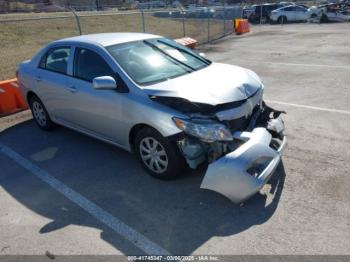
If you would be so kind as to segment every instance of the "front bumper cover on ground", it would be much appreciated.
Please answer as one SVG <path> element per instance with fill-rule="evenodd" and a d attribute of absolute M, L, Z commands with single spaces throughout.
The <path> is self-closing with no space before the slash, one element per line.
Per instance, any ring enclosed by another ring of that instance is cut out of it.
<path fill-rule="evenodd" d="M 249 132 L 235 132 L 234 137 L 238 139 L 246 141 L 244 144 L 232 152 L 222 157 L 210 164 L 201 184 L 201 188 L 215 191 L 225 196 L 234 202 L 239 203 L 247 199 L 259 191 L 268 181 L 281 160 L 281 155 L 287 144 L 287 138 L 283 136 L 277 149 L 271 148 L 272 135 L 266 128 L 258 127 Z M 256 166 L 258 171 L 253 174 L 250 170 L 254 169 Z M 283 122 L 279 117 L 279 124 Z"/>

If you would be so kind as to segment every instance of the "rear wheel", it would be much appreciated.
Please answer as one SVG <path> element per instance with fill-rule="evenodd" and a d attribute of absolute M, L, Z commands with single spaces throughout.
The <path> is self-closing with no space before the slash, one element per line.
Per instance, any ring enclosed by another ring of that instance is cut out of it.
<path fill-rule="evenodd" d="M 279 24 L 283 24 L 287 23 L 287 17 L 285 16 L 280 16 L 277 21 Z"/>
<path fill-rule="evenodd" d="M 161 179 L 172 179 L 178 177 L 182 172 L 185 166 L 185 162 L 181 154 L 175 144 L 174 144 L 155 130 L 151 128 L 144 128 L 137 133 L 135 140 L 135 151 L 139 160 L 143 166 L 148 172 L 151 176 Z"/>
<path fill-rule="evenodd" d="M 40 128 L 47 131 L 50 130 L 55 127 L 55 125 L 52 121 L 45 107 L 41 101 L 37 96 L 32 96 L 29 101 L 30 108 L 32 112 L 34 120 Z"/>

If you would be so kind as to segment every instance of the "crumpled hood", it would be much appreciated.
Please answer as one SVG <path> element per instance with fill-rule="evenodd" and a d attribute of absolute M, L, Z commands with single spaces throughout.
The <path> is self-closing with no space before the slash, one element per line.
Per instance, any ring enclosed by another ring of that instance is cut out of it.
<path fill-rule="evenodd" d="M 202 103 L 206 104 L 215 105 L 237 101 L 240 101 L 246 99 L 263 87 L 261 81 L 257 75 L 252 71 L 241 67 L 218 63 L 213 63 L 205 68 L 186 75 L 182 76 L 149 86 L 143 88 L 147 94 L 156 96 L 177 97 L 183 98 L 192 102 Z"/>

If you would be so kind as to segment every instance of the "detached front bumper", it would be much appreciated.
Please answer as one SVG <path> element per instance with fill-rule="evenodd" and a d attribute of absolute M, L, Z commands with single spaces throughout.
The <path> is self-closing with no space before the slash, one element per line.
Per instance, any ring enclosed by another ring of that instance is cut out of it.
<path fill-rule="evenodd" d="M 283 152 L 287 144 L 287 140 L 286 136 L 281 136 L 281 140 L 277 143 L 272 137 L 271 133 L 265 127 L 258 127 L 249 132 L 234 132 L 234 138 L 245 141 L 242 145 L 232 152 L 222 157 L 210 164 L 201 184 L 201 188 L 215 191 L 225 196 L 234 202 L 239 203 L 247 199 L 259 191 L 269 180 L 279 163 Z M 284 130 L 283 121 L 279 118 L 273 125 L 283 125 Z"/>

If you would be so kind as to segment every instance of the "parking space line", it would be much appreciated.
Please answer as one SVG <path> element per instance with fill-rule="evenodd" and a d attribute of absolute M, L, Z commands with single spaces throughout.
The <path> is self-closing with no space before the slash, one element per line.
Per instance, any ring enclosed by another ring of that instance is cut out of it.
<path fill-rule="evenodd" d="M 0 144 L 0 152 L 27 170 L 47 184 L 83 209 L 98 220 L 123 237 L 128 240 L 134 245 L 149 255 L 169 255 L 170 253 L 147 238 L 115 217 L 92 202 L 43 170 L 7 146 Z"/>
<path fill-rule="evenodd" d="M 279 65 L 294 66 L 311 67 L 318 67 L 333 68 L 337 68 L 350 69 L 350 66 L 342 65 L 331 65 L 317 64 L 313 64 L 295 63 L 291 63 L 273 62 L 263 62 L 261 63 L 274 64 Z"/>
<path fill-rule="evenodd" d="M 334 65 L 318 64 L 314 64 L 296 63 L 289 63 L 277 62 L 261 61 L 249 59 L 242 59 L 236 58 L 233 60 L 237 61 L 254 62 L 252 63 L 265 64 L 277 65 L 288 66 L 292 66 L 311 67 L 318 67 L 331 68 L 335 68 L 350 69 L 350 66 L 346 65 Z"/>
<path fill-rule="evenodd" d="M 266 100 L 267 103 L 271 103 L 283 105 L 295 107 L 309 109 L 323 111 L 335 113 L 345 114 L 349 114 L 350 116 L 350 111 L 342 110 L 332 109 L 319 107 L 313 106 L 303 105 L 291 103 L 283 102 L 278 101 Z"/>

